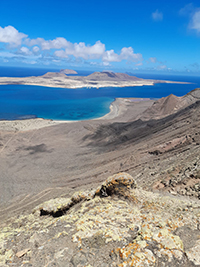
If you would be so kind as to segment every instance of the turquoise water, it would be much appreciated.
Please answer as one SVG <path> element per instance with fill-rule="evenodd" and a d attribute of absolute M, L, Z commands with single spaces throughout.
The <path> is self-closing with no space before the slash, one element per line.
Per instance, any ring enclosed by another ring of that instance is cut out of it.
<path fill-rule="evenodd" d="M 0 85 L 0 120 L 9 120 L 33 118 L 41 118 L 57 120 L 86 120 L 100 117 L 108 113 L 110 104 L 118 97 L 127 97 L 158 98 L 166 96 L 172 93 L 178 96 L 181 96 L 198 87 L 200 87 L 200 77 L 180 77 L 175 76 L 167 78 L 170 80 L 186 81 L 193 82 L 193 84 L 158 84 L 151 86 L 114 88 L 86 89 L 88 88 L 76 89 L 52 88 L 39 86 L 17 85 Z M 167 79 L 166 75 L 163 79 Z"/>
<path fill-rule="evenodd" d="M 13 120 L 18 119 L 37 118 L 37 117 L 41 118 L 57 120 L 83 120 L 97 118 L 103 116 L 109 112 L 109 107 L 114 98 L 108 97 L 91 97 L 88 89 L 81 89 L 75 90 L 55 88 L 51 88 L 36 86 L 8 85 L 4 86 L 0 86 L 0 119 Z"/>

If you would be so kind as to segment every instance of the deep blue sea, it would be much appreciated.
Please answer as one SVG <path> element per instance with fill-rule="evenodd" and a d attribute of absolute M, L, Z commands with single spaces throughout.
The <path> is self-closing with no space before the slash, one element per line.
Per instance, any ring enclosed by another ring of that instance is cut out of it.
<path fill-rule="evenodd" d="M 200 87 L 200 77 L 192 76 L 186 76 L 142 74 L 136 74 L 137 77 L 152 79 L 183 81 L 190 82 L 193 84 L 156 84 L 152 86 L 125 87 L 121 88 L 110 88 L 90 89 L 86 88 L 78 89 L 51 88 L 47 87 L 22 85 L 0 85 L 0 120 L 11 120 L 33 118 L 41 118 L 57 120 L 86 120 L 100 117 L 109 112 L 109 107 L 115 98 L 122 97 L 158 98 L 166 96 L 172 93 L 178 96 L 181 96 L 198 87 Z M 22 77 L 42 75 L 49 71 L 59 71 L 55 69 L 30 69 L 28 68 L 0 67 L 0 77 Z M 92 72 L 87 71 L 78 71 L 78 75 L 87 75 Z"/>

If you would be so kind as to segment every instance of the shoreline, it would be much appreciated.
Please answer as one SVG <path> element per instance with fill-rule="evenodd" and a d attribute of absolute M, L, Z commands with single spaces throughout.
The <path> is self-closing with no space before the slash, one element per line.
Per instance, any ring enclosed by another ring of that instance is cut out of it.
<path fill-rule="evenodd" d="M 0 86 L 3 85 L 21 85 L 36 86 L 45 87 L 56 88 L 75 89 L 97 89 L 97 90 L 102 88 L 109 87 L 127 87 L 146 86 L 153 86 L 158 83 L 162 83 L 179 84 L 193 84 L 189 82 L 170 81 L 161 80 L 157 81 L 141 83 L 137 83 L 123 84 L 125 83 L 119 84 L 105 84 L 93 85 L 89 84 L 77 85 L 73 85 L 75 86 L 70 85 L 54 84 L 33 83 L 16 83 L 10 82 L 2 83 L 0 79 Z"/>
<path fill-rule="evenodd" d="M 46 84 L 40 83 L 31 83 L 33 82 L 28 83 L 20 82 L 22 83 L 8 82 L 2 82 L 0 76 L 0 85 L 21 85 L 36 86 L 45 87 L 56 88 L 75 89 L 97 89 L 97 90 L 102 88 L 109 87 L 126 87 L 145 86 L 152 86 L 156 83 L 152 82 L 135 83 L 124 83 L 114 84 L 106 83 L 104 84 L 102 83 L 94 85 L 87 83 L 89 84 L 75 85 L 69 85 L 59 84 L 51 83 L 53 84 L 45 83 Z M 161 81 L 164 83 L 167 83 L 163 81 Z M 173 82 L 176 83 L 178 82 Z M 180 83 L 182 83 L 181 81 Z"/>
<path fill-rule="evenodd" d="M 16 77 L 0 77 L 0 85 L 23 85 L 36 86 L 47 87 L 60 88 L 73 89 L 94 88 L 98 89 L 108 87 L 124 87 L 147 86 L 153 86 L 157 83 L 163 83 L 186 84 L 192 84 L 189 82 L 172 81 L 164 80 L 142 79 L 138 78 L 138 80 L 129 80 L 131 79 L 123 80 L 99 80 L 87 79 L 87 77 L 81 77 L 71 78 L 71 76 L 66 76 L 65 74 L 65 77 L 58 77 L 54 76 L 46 77 L 41 76 L 23 77 L 24 78 Z"/>
<path fill-rule="evenodd" d="M 35 130 L 40 129 L 46 127 L 53 126 L 61 124 L 76 123 L 78 123 L 86 121 L 90 122 L 101 121 L 109 121 L 117 119 L 129 110 L 129 105 L 134 106 L 134 104 L 142 104 L 141 102 L 147 101 L 145 102 L 154 101 L 149 98 L 115 98 L 113 102 L 111 102 L 110 106 L 110 110 L 108 113 L 101 117 L 92 119 L 84 120 L 80 120 L 72 121 L 68 120 L 64 121 L 58 120 L 53 120 L 41 118 L 26 119 L 20 120 L 0 120 L 0 131 L 11 131 L 13 132 Z"/>
<path fill-rule="evenodd" d="M 98 118 L 92 119 L 93 120 L 105 120 L 103 119 L 107 120 L 112 119 L 117 117 L 119 110 L 118 102 L 117 100 L 121 99 L 119 98 L 115 98 L 113 102 L 112 101 L 109 107 L 110 111 L 103 116 L 102 116 Z"/>

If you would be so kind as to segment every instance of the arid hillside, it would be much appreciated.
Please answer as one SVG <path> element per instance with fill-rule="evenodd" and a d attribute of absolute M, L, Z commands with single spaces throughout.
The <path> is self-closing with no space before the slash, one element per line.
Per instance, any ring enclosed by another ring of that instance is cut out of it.
<path fill-rule="evenodd" d="M 129 99 L 124 102 L 119 102 L 120 110 L 118 116 L 109 120 L 99 120 L 60 124 L 32 130 L 16 130 L 5 128 L 0 133 L 1 204 L 0 217 L 0 266 L 67 266 L 71 267 L 84 266 L 104 267 L 129 266 L 162 266 L 171 267 L 182 266 L 186 267 L 200 266 L 200 111 L 200 90 L 196 89 L 182 98 L 178 98 L 172 95 L 154 102 L 135 102 Z"/>

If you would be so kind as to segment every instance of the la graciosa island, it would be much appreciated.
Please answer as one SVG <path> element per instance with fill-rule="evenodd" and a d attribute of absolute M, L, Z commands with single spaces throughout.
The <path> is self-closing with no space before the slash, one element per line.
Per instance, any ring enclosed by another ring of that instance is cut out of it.
<path fill-rule="evenodd" d="M 158 80 L 148 79 L 144 79 L 133 76 L 123 73 L 116 73 L 109 71 L 95 72 L 87 76 L 67 76 L 63 70 L 59 72 L 49 72 L 41 76 L 21 77 L 0 77 L 0 85 L 12 84 L 29 85 L 33 85 L 51 87 L 56 87 L 72 89 L 81 88 L 90 88 L 113 87 L 128 87 L 148 85 L 153 85 L 156 83 L 173 83 L 186 84 L 186 82 Z"/>

